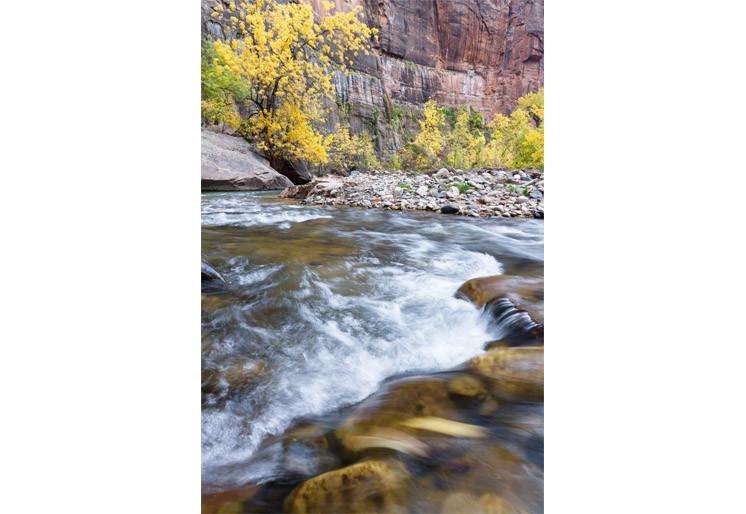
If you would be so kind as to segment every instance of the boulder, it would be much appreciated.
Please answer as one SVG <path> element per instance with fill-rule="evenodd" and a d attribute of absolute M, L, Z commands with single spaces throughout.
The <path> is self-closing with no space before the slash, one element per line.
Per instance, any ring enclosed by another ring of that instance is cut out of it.
<path fill-rule="evenodd" d="M 339 178 L 325 177 L 320 177 L 306 184 L 289 186 L 279 196 L 285 198 L 304 199 L 310 195 L 316 195 L 324 197 L 334 197 L 338 196 L 343 192 L 344 184 Z"/>
<path fill-rule="evenodd" d="M 543 307 L 544 287 L 543 280 L 507 275 L 497 275 L 493 276 L 480 277 L 469 280 L 460 286 L 456 293 L 456 297 L 470 301 L 477 307 L 484 308 L 489 302 L 501 298 L 506 298 L 518 309 L 527 312 L 535 323 L 543 323 Z"/>
<path fill-rule="evenodd" d="M 445 205 L 441 208 L 440 212 L 443 214 L 457 214 L 460 212 L 458 208 L 454 206 L 450 205 Z"/>
<path fill-rule="evenodd" d="M 295 185 L 300 185 L 310 183 L 313 177 L 311 175 L 307 165 L 301 161 L 291 161 L 284 159 L 275 159 L 270 162 L 270 166 L 286 177 Z"/>
<path fill-rule="evenodd" d="M 435 178 L 442 179 L 447 178 L 451 175 L 450 174 L 449 170 L 446 168 L 440 168 L 434 175 Z"/>
<path fill-rule="evenodd" d="M 361 436 L 367 436 L 383 427 L 403 430 L 401 423 L 411 418 L 424 417 L 435 417 L 453 419 L 457 418 L 456 409 L 449 387 L 448 381 L 435 377 L 411 378 L 398 380 L 391 383 L 382 391 L 357 406 L 337 430 L 335 434 L 344 447 L 353 454 L 360 450 L 356 439 Z"/>
<path fill-rule="evenodd" d="M 285 511 L 295 514 L 336 512 L 353 513 L 394 513 L 407 511 L 402 505 L 406 498 L 407 472 L 403 464 L 393 460 L 365 460 L 349 466 L 322 474 L 304 482 L 291 492 L 284 504 Z"/>
<path fill-rule="evenodd" d="M 492 391 L 496 396 L 527 401 L 543 401 L 544 354 L 543 347 L 536 347 L 501 347 L 495 348 L 486 353 L 473 358 L 469 361 L 468 368 L 492 380 Z"/>
<path fill-rule="evenodd" d="M 203 129 L 201 149 L 202 161 L 201 182 L 203 191 L 249 191 L 283 189 L 293 184 L 290 180 L 270 167 L 267 160 L 255 153 L 247 142 L 241 138 Z"/>
<path fill-rule="evenodd" d="M 301 199 L 305 199 L 313 191 L 316 186 L 316 181 L 301 185 L 291 185 L 281 192 L 279 196 L 283 198 Z"/>

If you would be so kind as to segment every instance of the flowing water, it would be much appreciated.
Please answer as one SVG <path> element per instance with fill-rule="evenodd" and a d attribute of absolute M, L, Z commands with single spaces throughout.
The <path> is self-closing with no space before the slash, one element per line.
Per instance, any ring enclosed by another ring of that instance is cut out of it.
<path fill-rule="evenodd" d="M 485 342 L 501 337 L 501 325 L 493 323 L 469 302 L 454 297 L 454 292 L 469 278 L 501 274 L 543 278 L 543 221 L 499 219 L 483 220 L 421 212 L 413 213 L 297 205 L 268 194 L 248 193 L 215 193 L 202 196 L 202 254 L 228 282 L 228 292 L 203 297 L 202 335 L 203 400 L 202 421 L 202 470 L 204 491 L 213 492 L 274 481 L 283 473 L 277 454 L 268 450 L 281 434 L 299 420 L 329 417 L 377 392 L 388 377 L 404 374 L 443 372 L 482 352 Z"/>

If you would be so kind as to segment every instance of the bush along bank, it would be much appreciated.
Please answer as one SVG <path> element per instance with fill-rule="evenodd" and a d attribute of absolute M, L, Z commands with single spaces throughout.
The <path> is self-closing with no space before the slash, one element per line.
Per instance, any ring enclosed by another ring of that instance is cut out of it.
<path fill-rule="evenodd" d="M 544 219 L 544 173 L 539 170 L 474 169 L 467 171 L 456 169 L 442 168 L 431 174 L 397 171 L 353 172 L 349 177 L 321 177 L 306 185 L 289 187 L 282 192 L 281 197 L 299 199 L 305 204 L 370 208 L 380 208 L 392 210 L 422 210 L 479 217 L 511 217 Z"/>

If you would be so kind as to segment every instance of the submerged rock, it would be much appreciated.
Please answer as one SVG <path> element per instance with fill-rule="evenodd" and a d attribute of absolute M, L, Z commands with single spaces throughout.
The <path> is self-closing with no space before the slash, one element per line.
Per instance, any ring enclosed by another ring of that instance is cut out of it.
<path fill-rule="evenodd" d="M 403 504 L 407 487 L 408 474 L 403 464 L 393 460 L 367 460 L 317 476 L 301 484 L 289 495 L 284 504 L 285 510 L 294 514 L 343 512 L 348 513 L 391 513 L 406 512 Z"/>
<path fill-rule="evenodd" d="M 441 510 L 441 514 L 527 514 L 527 511 L 517 508 L 505 499 L 495 494 L 485 494 L 480 497 L 473 494 L 461 492 L 456 492 L 448 495 L 442 505 Z"/>
<path fill-rule="evenodd" d="M 385 391 L 367 400 L 354 409 L 351 414 L 335 432 L 337 437 L 345 448 L 353 454 L 359 451 L 356 437 L 369 435 L 382 427 L 402 429 L 401 424 L 410 419 L 418 417 L 436 417 L 450 419 L 456 419 L 456 406 L 451 396 L 447 381 L 437 378 L 422 378 L 418 379 L 405 379 L 391 383 Z"/>
<path fill-rule="evenodd" d="M 201 262 L 201 284 L 202 292 L 220 292 L 227 289 L 227 285 L 223 277 L 207 262 L 203 259 Z"/>
<path fill-rule="evenodd" d="M 450 393 L 459 397 L 470 398 L 483 397 L 486 393 L 486 389 L 483 383 L 478 379 L 470 375 L 463 374 L 456 377 L 448 382 L 448 389 Z"/>
<path fill-rule="evenodd" d="M 323 426 L 307 423 L 296 427 L 286 434 L 283 443 L 282 457 L 280 467 L 283 474 L 291 476 L 299 476 L 304 478 L 311 477 L 336 468 L 340 466 L 340 461 L 330 448 L 330 444 Z"/>

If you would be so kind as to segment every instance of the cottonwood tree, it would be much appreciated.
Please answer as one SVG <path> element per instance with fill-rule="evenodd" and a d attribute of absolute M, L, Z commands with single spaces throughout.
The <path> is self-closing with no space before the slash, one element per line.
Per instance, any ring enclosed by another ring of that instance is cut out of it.
<path fill-rule="evenodd" d="M 343 13 L 336 11 L 333 2 L 323 2 L 324 15 L 316 19 L 311 5 L 295 2 L 281 3 L 275 0 L 254 0 L 224 7 L 220 3 L 214 10 L 212 17 L 227 19 L 235 36 L 226 41 L 212 42 L 213 53 L 208 72 L 233 88 L 213 87 L 213 94 L 206 94 L 205 75 L 203 70 L 203 114 L 234 125 L 274 162 L 289 159 L 301 159 L 313 164 L 326 164 L 332 138 L 319 130 L 327 115 L 326 106 L 335 94 L 333 79 L 335 72 L 345 72 L 353 57 L 362 52 L 366 54 L 375 31 L 360 20 L 360 7 Z M 236 79 L 243 87 L 235 87 Z"/>

